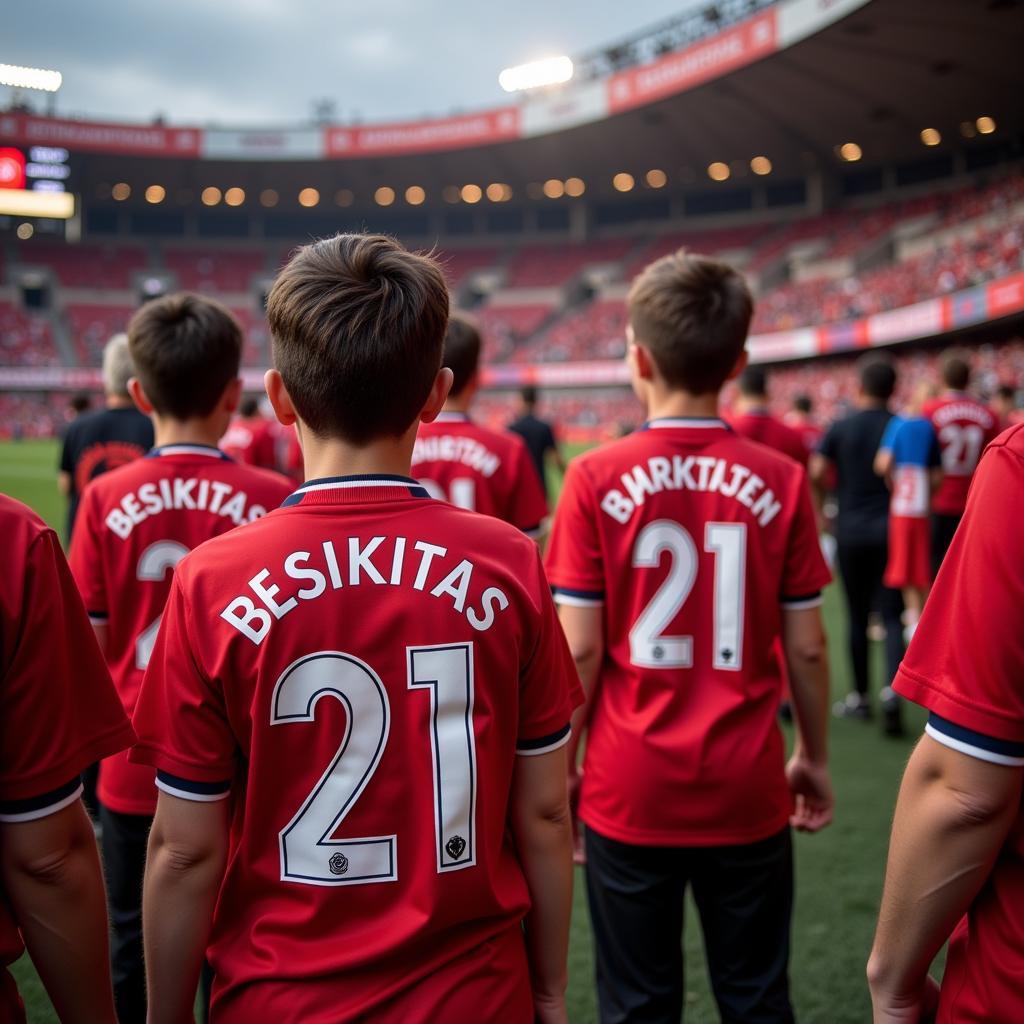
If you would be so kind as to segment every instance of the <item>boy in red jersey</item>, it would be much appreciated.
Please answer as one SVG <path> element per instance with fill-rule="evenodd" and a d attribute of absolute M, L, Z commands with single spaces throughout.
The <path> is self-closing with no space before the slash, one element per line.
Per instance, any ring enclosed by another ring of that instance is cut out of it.
<path fill-rule="evenodd" d="M 92 827 L 81 802 L 80 773 L 89 765 L 130 745 L 134 738 L 93 637 L 84 608 L 54 532 L 26 507 L 0 494 L 0 532 L 4 546 L 4 570 L 0 575 L 0 1019 L 7 1024 L 25 1021 L 24 1007 L 6 967 L 18 959 L 26 945 L 61 1021 L 85 1024 L 114 1024 L 115 1016 L 109 965 L 108 927 L 101 869 Z"/>
<path fill-rule="evenodd" d="M 650 417 L 644 430 L 585 454 L 570 464 L 554 522 L 546 565 L 588 700 L 576 715 L 569 756 L 586 834 L 587 886 L 596 943 L 597 985 L 602 1020 L 679 1021 L 684 993 L 680 944 L 684 891 L 691 884 L 700 911 L 716 1000 L 724 1020 L 790 1022 L 787 970 L 792 885 L 790 827 L 816 832 L 831 820 L 832 798 L 827 765 L 827 661 L 818 605 L 829 574 L 821 556 L 805 472 L 795 461 L 736 435 L 717 415 L 721 385 L 743 368 L 752 301 L 742 277 L 724 263 L 679 252 L 652 263 L 634 283 L 629 298 L 629 363 L 634 386 Z M 798 727 L 797 747 L 787 767 L 776 717 L 781 688 L 776 643 L 781 634 Z M 587 733 L 584 769 L 577 775 L 575 755 L 584 725 Z"/>
<path fill-rule="evenodd" d="M 408 474 L 417 425 L 441 411 L 452 377 L 440 364 L 449 300 L 441 268 L 384 236 L 340 235 L 300 249 L 271 290 L 268 311 L 277 369 L 267 372 L 267 389 L 279 419 L 299 425 L 308 479 L 279 509 L 244 530 L 213 540 L 180 563 L 135 717 L 141 737 L 133 756 L 156 766 L 161 786 L 144 887 L 146 955 L 153 1024 L 187 1018 L 204 948 L 215 972 L 211 1013 L 225 1024 L 258 1020 L 424 1024 L 439 1021 L 563 1022 L 572 865 L 564 754 L 579 685 L 534 543 L 503 522 L 435 500 Z"/>
<path fill-rule="evenodd" d="M 452 390 L 441 413 L 432 422 L 420 424 L 412 459 L 412 472 L 434 497 L 502 519 L 536 539 L 543 533 L 548 513 L 546 497 L 523 440 L 511 431 L 498 431 L 476 424 L 470 419 L 469 410 L 478 388 L 481 339 L 475 324 L 463 315 L 455 314 L 450 318 L 444 346 L 443 365 L 453 372 Z"/>
<path fill-rule="evenodd" d="M 229 311 L 214 301 L 183 293 L 150 302 L 135 315 L 129 328 L 129 345 L 137 376 L 130 385 L 135 403 L 154 421 L 155 447 L 147 457 L 97 478 L 84 491 L 70 555 L 71 565 L 126 711 L 132 713 L 156 636 L 176 563 L 189 551 L 210 538 L 248 522 L 280 504 L 291 485 L 276 473 L 237 464 L 216 447 L 238 403 L 241 385 L 238 374 L 243 334 Z M 122 1021 L 145 1020 L 145 977 L 142 956 L 141 890 L 148 834 L 156 804 L 154 773 L 150 767 L 130 764 L 127 752 L 105 759 L 100 768 L 98 797 L 113 930 L 113 973 L 118 1012 Z"/>
<path fill-rule="evenodd" d="M 1024 776 L 1024 632 L 1020 629 L 1024 587 L 1024 537 L 1018 519 L 1024 500 L 1024 426 L 1016 426 L 990 444 L 977 469 L 962 522 L 939 573 L 893 688 L 930 711 L 926 732 L 908 762 L 896 809 L 879 923 L 868 972 L 877 1024 L 934 1019 L 937 1002 L 939 1023 L 1024 1021 L 1024 810 L 1021 805 Z M 945 940 L 950 940 L 940 995 L 927 971 Z"/>
<path fill-rule="evenodd" d="M 739 396 L 732 410 L 726 418 L 728 425 L 741 436 L 757 441 L 789 456 L 805 467 L 808 461 L 810 450 L 799 433 L 772 415 L 768 407 L 767 375 L 763 367 L 748 364 L 739 375 L 737 382 Z"/>
<path fill-rule="evenodd" d="M 931 421 L 941 449 L 943 479 L 932 500 L 932 573 L 936 575 L 963 514 L 971 479 L 985 446 L 999 433 L 1000 426 L 992 410 L 967 393 L 970 377 L 970 368 L 962 353 L 954 351 L 944 357 L 940 371 L 947 390 L 939 397 L 924 404 L 922 414 Z"/>
<path fill-rule="evenodd" d="M 251 396 L 242 400 L 237 418 L 233 420 L 220 442 L 220 448 L 237 462 L 274 470 L 277 466 L 276 444 L 270 424 L 261 414 L 258 401 Z"/>

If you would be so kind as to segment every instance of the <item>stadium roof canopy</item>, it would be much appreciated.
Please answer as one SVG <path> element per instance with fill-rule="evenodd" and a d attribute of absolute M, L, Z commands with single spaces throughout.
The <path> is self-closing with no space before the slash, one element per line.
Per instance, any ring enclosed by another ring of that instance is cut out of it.
<path fill-rule="evenodd" d="M 393 188 L 397 210 L 410 186 L 422 186 L 430 204 L 463 183 L 508 183 L 519 200 L 532 184 L 534 199 L 545 179 L 582 178 L 588 199 L 617 196 L 613 176 L 628 172 L 642 192 L 648 170 L 660 170 L 670 188 L 717 188 L 708 168 L 725 164 L 730 185 L 760 181 L 750 166 L 756 156 L 770 160 L 769 182 L 941 159 L 986 147 L 1000 158 L 1021 154 L 1024 137 L 1024 4 L 1016 0 L 788 0 L 749 0 L 746 16 L 709 37 L 640 65 L 524 99 L 519 105 L 431 122 L 314 128 L 239 130 L 102 125 L 0 113 L 0 143 L 64 145 L 83 159 L 79 181 L 84 195 L 135 170 L 141 175 L 158 169 L 169 195 L 197 195 L 203 186 L 241 187 L 251 199 L 270 186 L 294 202 L 300 188 L 311 185 L 328 197 L 345 188 L 367 204 L 381 185 Z M 722 9 L 741 10 L 740 0 L 723 0 Z"/>

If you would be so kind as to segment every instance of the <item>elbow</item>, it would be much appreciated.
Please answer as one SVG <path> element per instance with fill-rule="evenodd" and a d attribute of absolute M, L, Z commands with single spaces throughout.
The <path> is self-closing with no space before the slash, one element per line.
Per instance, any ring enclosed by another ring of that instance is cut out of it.
<path fill-rule="evenodd" d="M 587 642 L 579 642 L 571 644 L 571 653 L 578 670 L 582 676 L 585 670 L 598 663 L 603 655 L 603 651 L 599 643 L 592 641 Z"/>
<path fill-rule="evenodd" d="M 25 878 L 40 886 L 57 889 L 66 887 L 74 875 L 82 856 L 82 850 L 75 844 L 70 844 L 60 848 L 44 851 L 24 859 L 16 866 L 19 873 Z"/>
<path fill-rule="evenodd" d="M 967 829 L 982 828 L 991 825 L 1008 816 L 1014 809 L 995 794 L 974 790 L 968 791 L 946 785 L 944 789 L 946 800 L 954 826 Z"/>
<path fill-rule="evenodd" d="M 816 668 L 827 663 L 827 643 L 823 633 L 817 635 L 787 642 L 785 646 L 788 660 L 792 663 L 800 666 Z"/>
<path fill-rule="evenodd" d="M 174 877 L 195 876 L 216 870 L 222 861 L 219 851 L 211 847 L 154 837 L 151 846 L 151 856 L 165 874 Z"/>

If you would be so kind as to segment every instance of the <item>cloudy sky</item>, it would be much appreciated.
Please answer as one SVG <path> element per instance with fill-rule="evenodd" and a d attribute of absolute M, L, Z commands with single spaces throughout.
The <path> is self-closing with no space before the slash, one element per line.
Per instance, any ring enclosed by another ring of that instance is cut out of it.
<path fill-rule="evenodd" d="M 148 119 L 158 113 L 176 123 L 289 124 L 309 118 L 314 98 L 332 98 L 340 118 L 357 113 L 365 120 L 413 118 L 487 106 L 502 99 L 496 73 L 505 66 L 556 53 L 577 54 L 608 43 L 702 2 L 698 0 L 511 0 L 505 3 L 469 0 L 182 0 L 171 3 L 141 0 L 34 0 L 6 8 L 0 62 L 62 70 L 65 82 L 58 99 L 59 113 L 118 119 Z"/>

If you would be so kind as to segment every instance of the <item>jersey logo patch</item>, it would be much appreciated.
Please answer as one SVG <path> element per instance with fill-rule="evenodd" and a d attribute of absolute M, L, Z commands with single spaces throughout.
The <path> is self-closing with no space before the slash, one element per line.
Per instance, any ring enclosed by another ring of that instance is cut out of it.
<path fill-rule="evenodd" d="M 332 874 L 340 876 L 345 874 L 348 870 L 349 866 L 349 861 L 342 853 L 336 852 L 331 857 L 329 861 L 329 868 Z"/>
<path fill-rule="evenodd" d="M 458 835 L 454 835 L 446 843 L 445 848 L 447 852 L 453 860 L 459 860 L 465 851 L 467 845 L 465 839 Z"/>

